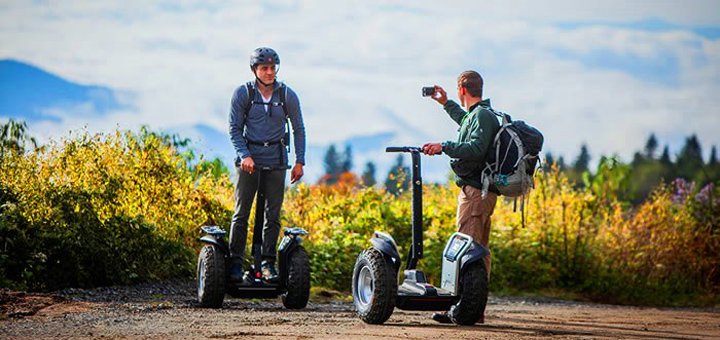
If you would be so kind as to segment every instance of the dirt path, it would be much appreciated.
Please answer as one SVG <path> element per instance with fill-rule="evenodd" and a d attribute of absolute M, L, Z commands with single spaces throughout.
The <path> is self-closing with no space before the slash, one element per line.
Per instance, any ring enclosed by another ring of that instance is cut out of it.
<path fill-rule="evenodd" d="M 397 309 L 385 325 L 378 326 L 363 324 L 356 316 L 349 301 L 316 301 L 300 312 L 285 310 L 279 300 L 254 301 L 227 299 L 222 310 L 198 309 L 193 301 L 192 286 L 184 284 L 172 293 L 134 288 L 134 292 L 114 294 L 106 292 L 62 294 L 54 303 L 40 306 L 38 312 L 9 313 L 6 305 L 4 320 L 0 321 L 0 338 L 22 339 L 59 338 L 147 338 L 166 339 L 170 338 L 305 339 L 459 339 L 576 338 L 630 338 L 677 339 L 720 338 L 720 310 L 672 309 L 642 308 L 589 304 L 547 299 L 527 298 L 492 297 L 486 315 L 486 323 L 468 327 L 438 324 L 429 319 L 429 312 L 405 312 Z M 114 298 L 114 302 L 102 301 Z"/>

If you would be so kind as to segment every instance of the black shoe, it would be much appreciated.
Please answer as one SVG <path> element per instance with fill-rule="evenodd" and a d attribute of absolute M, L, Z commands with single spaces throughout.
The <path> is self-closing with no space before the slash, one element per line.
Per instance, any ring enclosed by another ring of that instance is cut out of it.
<path fill-rule="evenodd" d="M 261 265 L 261 270 L 264 280 L 275 283 L 279 281 L 279 277 L 273 262 L 265 261 L 263 261 Z"/>
<path fill-rule="evenodd" d="M 230 280 L 233 282 L 244 282 L 244 271 L 241 262 L 236 262 L 231 265 L 230 272 Z"/>
<path fill-rule="evenodd" d="M 441 312 L 443 313 L 433 313 L 432 318 L 435 321 L 444 324 L 448 324 L 452 323 L 452 321 L 450 317 L 448 316 L 446 312 Z"/>

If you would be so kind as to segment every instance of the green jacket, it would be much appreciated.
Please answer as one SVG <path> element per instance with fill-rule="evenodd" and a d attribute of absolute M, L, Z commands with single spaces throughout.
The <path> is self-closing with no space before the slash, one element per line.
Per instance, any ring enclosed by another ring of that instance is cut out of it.
<path fill-rule="evenodd" d="M 471 107 L 469 113 L 465 111 L 462 107 L 452 100 L 448 100 L 444 107 L 445 110 L 453 120 L 459 124 L 457 142 L 449 141 L 442 143 L 442 151 L 451 158 L 481 161 L 484 164 L 492 145 L 494 138 L 500 127 L 498 120 L 493 112 L 490 111 L 490 99 L 486 99 Z M 481 178 L 464 178 L 458 177 L 457 186 L 470 185 L 476 188 L 482 188 Z"/>

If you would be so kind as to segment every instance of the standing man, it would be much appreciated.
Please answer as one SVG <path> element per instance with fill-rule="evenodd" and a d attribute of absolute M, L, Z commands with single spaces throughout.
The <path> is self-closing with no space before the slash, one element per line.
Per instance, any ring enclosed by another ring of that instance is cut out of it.
<path fill-rule="evenodd" d="M 284 84 L 276 80 L 280 62 L 278 54 L 272 48 L 262 47 L 254 50 L 250 58 L 250 68 L 256 79 L 236 89 L 232 98 L 229 120 L 229 129 L 231 140 L 236 152 L 235 166 L 239 175 L 235 189 L 235 210 L 231 221 L 230 242 L 231 263 L 230 280 L 243 281 L 243 260 L 246 244 L 249 214 L 258 188 L 258 168 L 271 169 L 263 174 L 266 202 L 266 207 L 255 207 L 265 211 L 265 224 L 263 228 L 262 259 L 261 271 L 265 281 L 278 282 L 278 276 L 275 266 L 276 248 L 280 227 L 280 213 L 284 196 L 286 173 L 289 168 L 288 146 L 289 128 L 286 124 L 290 122 L 292 127 L 296 159 L 291 171 L 291 183 L 297 182 L 303 175 L 305 147 L 305 131 L 298 97 L 294 91 Z"/>
<path fill-rule="evenodd" d="M 491 148 L 494 138 L 500 127 L 497 119 L 491 108 L 489 99 L 482 100 L 483 78 L 476 71 L 465 71 L 459 75 L 457 82 L 457 91 L 460 104 L 448 99 L 447 94 L 443 88 L 436 85 L 433 99 L 442 105 L 444 109 L 452 119 L 460 125 L 457 141 L 448 141 L 441 143 L 428 143 L 423 146 L 423 152 L 428 155 L 447 154 L 452 160 L 451 165 L 457 177 L 456 183 L 461 189 L 458 198 L 457 221 L 458 231 L 471 236 L 474 241 L 488 248 L 491 220 L 497 197 L 497 193 L 492 187 L 483 198 L 482 192 L 481 171 Z M 452 319 L 445 313 L 434 313 L 433 319 L 442 323 L 450 323 Z M 489 254 L 484 260 L 486 270 L 489 278 L 491 261 Z M 484 319 L 484 314 L 478 322 L 482 323 Z"/>

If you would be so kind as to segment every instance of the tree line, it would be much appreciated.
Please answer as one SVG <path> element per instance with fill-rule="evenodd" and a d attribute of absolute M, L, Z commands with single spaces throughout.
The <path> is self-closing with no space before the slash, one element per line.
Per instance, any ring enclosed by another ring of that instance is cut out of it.
<path fill-rule="evenodd" d="M 366 187 L 372 187 L 377 185 L 376 174 L 376 167 L 375 163 L 371 161 L 366 163 L 363 171 L 359 177 L 352 172 L 353 163 L 352 156 L 352 149 L 350 145 L 346 145 L 345 149 L 342 153 L 338 152 L 334 144 L 329 146 L 323 159 L 323 164 L 325 172 L 318 182 L 318 184 L 331 185 L 360 185 Z M 396 196 L 409 188 L 410 182 L 410 168 L 404 164 L 404 156 L 398 155 L 395 163 L 391 168 L 388 173 L 383 184 L 387 191 Z"/>
<path fill-rule="evenodd" d="M 702 187 L 720 181 L 720 163 L 718 162 L 716 146 L 712 146 L 708 159 L 704 159 L 700 141 L 695 133 L 686 137 L 684 144 L 676 155 L 671 156 L 668 144 L 664 145 L 661 152 L 659 152 L 660 143 L 653 132 L 647 139 L 644 148 L 635 152 L 631 161 L 627 164 L 620 164 L 627 167 L 627 173 L 624 179 L 624 188 L 619 193 L 621 199 L 632 202 L 636 204 L 645 200 L 659 184 L 664 183 L 668 184 L 677 179 L 681 179 L 690 183 L 694 183 Z M 592 159 L 587 145 L 583 144 L 577 157 L 571 164 L 567 164 L 561 155 L 556 160 L 551 153 L 546 153 L 544 167 L 548 168 L 554 165 L 559 167 L 577 187 L 586 187 L 589 179 L 593 176 L 589 166 Z M 600 156 L 600 159 L 612 159 L 617 162 L 617 157 Z"/>
<path fill-rule="evenodd" d="M 659 184 L 671 182 L 679 178 L 703 187 L 711 183 L 716 184 L 720 181 L 720 163 L 718 159 L 716 146 L 712 146 L 708 159 L 704 159 L 700 141 L 695 134 L 686 137 L 684 145 L 677 154 L 672 156 L 666 143 L 660 152 L 660 143 L 655 134 L 651 133 L 647 139 L 643 149 L 635 152 L 632 161 L 624 165 L 617 157 L 600 156 L 600 160 L 610 159 L 618 166 L 623 166 L 627 168 L 622 190 L 619 191 L 620 199 L 637 204 L 645 200 Z M 398 155 L 394 164 L 385 176 L 382 184 L 377 181 L 377 167 L 373 161 L 367 162 L 359 176 L 352 170 L 354 166 L 352 148 L 347 144 L 342 152 L 334 145 L 329 145 L 323 159 L 324 172 L 317 184 L 334 185 L 343 185 L 371 187 L 381 185 L 391 194 L 398 195 L 410 187 L 410 168 L 405 163 L 403 155 Z M 588 186 L 592 180 L 594 173 L 590 167 L 592 158 L 588 144 L 582 144 L 578 155 L 569 165 L 561 154 L 557 158 L 550 152 L 545 153 L 541 165 L 546 170 L 555 165 L 579 188 Z M 0 156 L 12 150 L 17 151 L 42 148 L 29 133 L 26 122 L 11 120 L 0 125 Z M 217 172 L 228 172 L 228 168 L 224 166 L 216 159 L 214 163 L 200 164 Z M 178 147 L 185 147 L 190 143 L 187 139 L 180 141 L 177 136 L 173 136 L 172 144 Z"/>
<path fill-rule="evenodd" d="M 716 147 L 712 146 L 709 158 L 705 161 L 700 141 L 695 134 L 686 137 L 685 142 L 679 153 L 672 156 L 666 143 L 660 152 L 660 143 L 655 134 L 651 133 L 647 140 L 643 149 L 635 152 L 631 162 L 624 164 L 615 156 L 600 156 L 600 159 L 611 159 L 615 164 L 628 167 L 627 175 L 624 179 L 624 189 L 620 191 L 621 199 L 636 203 L 643 202 L 660 183 L 669 183 L 678 178 L 703 186 L 720 181 L 720 164 L 718 160 Z M 323 164 L 325 172 L 317 183 L 326 185 L 345 184 L 359 185 L 369 187 L 378 185 L 376 164 L 371 161 L 367 162 L 359 177 L 353 171 L 352 147 L 347 144 L 343 152 L 339 152 L 335 145 L 330 145 L 325 154 Z M 577 157 L 569 165 L 561 154 L 557 158 L 550 152 L 545 153 L 541 165 L 545 170 L 549 170 L 552 166 L 556 166 L 579 188 L 585 187 L 591 181 L 593 174 L 590 164 L 593 159 L 587 144 L 582 144 Z M 397 195 L 409 188 L 410 170 L 404 163 L 403 155 L 398 155 L 395 163 L 385 176 L 383 185 L 390 193 Z"/>

